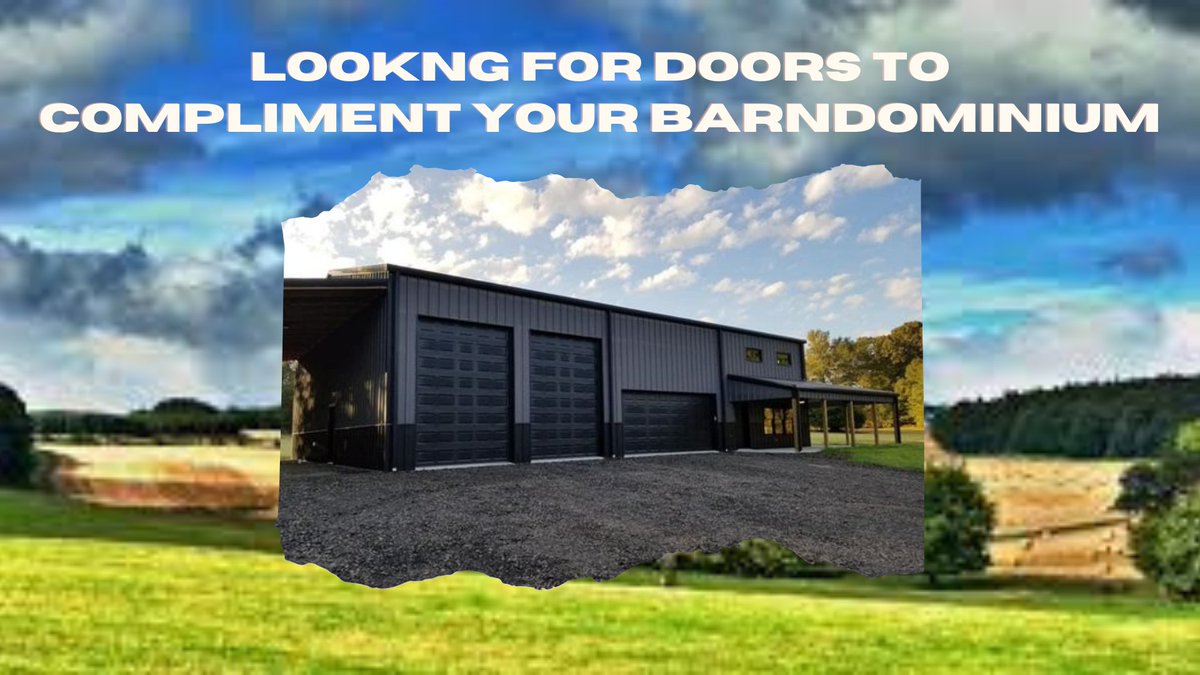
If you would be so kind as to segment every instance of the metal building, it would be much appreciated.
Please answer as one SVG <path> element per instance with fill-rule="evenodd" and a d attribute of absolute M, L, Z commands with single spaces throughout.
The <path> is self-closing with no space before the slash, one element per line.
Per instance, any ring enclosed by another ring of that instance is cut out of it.
<path fill-rule="evenodd" d="M 896 442 L 900 440 L 897 394 L 806 381 L 803 340 L 662 315 L 402 267 L 381 265 L 337 271 L 322 279 L 286 279 L 284 289 L 284 359 L 298 361 L 292 442 L 299 458 L 384 470 L 485 462 L 522 462 L 571 457 L 622 457 L 636 453 L 810 446 L 809 406 L 891 405 Z"/>

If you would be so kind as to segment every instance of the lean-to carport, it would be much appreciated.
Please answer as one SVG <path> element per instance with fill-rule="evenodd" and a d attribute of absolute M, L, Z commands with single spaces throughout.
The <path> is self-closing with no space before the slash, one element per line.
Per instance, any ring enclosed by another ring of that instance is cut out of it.
<path fill-rule="evenodd" d="M 391 338 L 388 278 L 346 277 L 314 279 L 285 279 L 283 309 L 283 360 L 297 362 L 292 437 L 297 457 L 312 461 L 328 461 L 367 468 L 389 469 L 391 440 L 389 407 L 393 353 Z"/>
<path fill-rule="evenodd" d="M 874 444 L 880 444 L 877 405 L 891 405 L 892 411 L 895 443 L 901 443 L 901 434 L 898 395 L 894 392 L 800 380 L 787 380 L 730 375 L 728 393 L 731 403 L 750 403 L 789 400 L 792 413 L 792 440 L 795 448 L 800 451 L 804 446 L 803 437 L 802 406 L 820 402 L 822 414 L 823 446 L 829 448 L 829 404 L 844 406 L 846 413 L 846 443 L 851 446 L 858 445 L 854 428 L 854 405 L 869 405 Z"/>

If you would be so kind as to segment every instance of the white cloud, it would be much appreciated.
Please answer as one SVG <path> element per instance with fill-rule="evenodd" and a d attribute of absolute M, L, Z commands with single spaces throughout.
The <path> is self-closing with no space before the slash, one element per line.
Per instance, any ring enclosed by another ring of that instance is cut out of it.
<path fill-rule="evenodd" d="M 448 171 L 415 166 L 409 174 L 395 178 L 378 174 L 365 186 L 328 211 L 311 218 L 296 218 L 283 223 L 288 252 L 284 267 L 288 276 L 320 276 L 339 266 L 388 262 L 443 271 L 478 251 L 536 239 L 533 235 L 549 227 L 548 240 L 556 243 L 557 255 L 568 259 L 599 258 L 614 261 L 660 256 L 718 244 L 716 250 L 740 249 L 762 241 L 776 242 L 786 254 L 808 245 L 831 243 L 851 225 L 847 218 L 805 208 L 805 190 L 811 184 L 800 178 L 759 189 L 737 188 L 712 193 L 691 185 L 663 197 L 647 196 L 622 199 L 592 181 L 552 175 L 522 183 L 495 181 L 472 171 Z M 692 265 L 703 265 L 713 251 L 698 251 Z M 835 175 L 851 176 L 850 167 L 840 167 Z M 866 170 L 863 176 L 878 176 L 877 170 Z M 464 239 L 478 244 L 473 249 Z M 680 264 L 682 256 L 670 260 Z"/>
<path fill-rule="evenodd" d="M 1200 305 L 1137 306 L 1116 302 L 1100 307 L 1089 305 L 1041 309 L 1014 327 L 991 333 L 965 329 L 958 331 L 937 330 L 926 332 L 926 399 L 933 402 L 949 402 L 978 396 L 995 397 L 1007 391 L 1059 385 L 1064 383 L 1152 376 L 1167 373 L 1191 375 L 1200 373 Z"/>
<path fill-rule="evenodd" d="M 641 280 L 636 287 L 638 291 L 651 291 L 668 290 L 686 287 L 694 283 L 698 278 L 696 274 L 687 268 L 679 265 L 673 265 L 656 274 Z"/>
<path fill-rule="evenodd" d="M 890 184 L 895 179 L 884 165 L 859 166 L 842 165 L 816 174 L 809 178 L 804 187 L 804 195 L 806 202 L 810 206 L 832 198 L 838 195 Z"/>
<path fill-rule="evenodd" d="M 712 286 L 711 290 L 716 293 L 733 295 L 741 305 L 755 301 L 779 296 L 785 293 L 790 285 L 783 281 L 768 282 L 755 279 L 733 279 L 726 276 Z"/>
<path fill-rule="evenodd" d="M 846 219 L 839 216 L 833 216 L 811 212 L 806 212 L 797 217 L 792 224 L 790 233 L 792 237 L 804 238 L 812 240 L 826 240 L 843 228 L 846 224 Z"/>
<path fill-rule="evenodd" d="M 720 248 L 725 249 L 738 248 L 763 239 L 772 239 L 784 242 L 786 254 L 800 247 L 801 240 L 818 241 L 828 240 L 846 226 L 847 221 L 844 217 L 810 211 L 799 212 L 793 207 L 782 207 L 773 210 L 765 216 L 749 220 L 743 230 L 730 229 L 721 239 Z"/>
<path fill-rule="evenodd" d="M 693 266 L 702 266 L 711 261 L 713 255 L 705 253 L 707 254 L 696 254 L 689 259 L 689 263 Z"/>
<path fill-rule="evenodd" d="M 568 246 L 567 253 L 569 257 L 595 257 L 618 259 L 641 255 L 647 246 L 642 239 L 641 224 L 634 216 L 603 216 L 599 229 L 592 233 L 576 239 Z"/>
<path fill-rule="evenodd" d="M 857 284 L 849 273 L 839 273 L 829 278 L 825 288 L 825 294 L 828 296 L 835 296 L 843 294 L 854 288 Z"/>
<path fill-rule="evenodd" d="M 857 308 L 864 304 L 866 300 L 865 296 L 858 294 L 855 294 L 844 297 L 843 304 L 851 308 Z"/>
<path fill-rule="evenodd" d="M 632 268 L 628 263 L 622 262 L 613 266 L 609 271 L 604 274 L 602 278 L 607 279 L 628 279 L 632 274 Z"/>
<path fill-rule="evenodd" d="M 851 82 L 772 82 L 755 86 L 753 100 L 781 104 L 799 101 L 857 102 L 867 104 L 936 102 L 948 109 L 964 101 L 994 100 L 1000 90 L 1010 102 L 1059 101 L 1159 102 L 1162 119 L 1157 143 L 1132 143 L 1119 134 L 1076 136 L 1068 134 L 702 134 L 690 169 L 710 175 L 758 184 L 821 169 L 846 156 L 879 158 L 894 174 L 928 180 L 927 208 L 952 212 L 966 202 L 1037 208 L 1078 194 L 1110 194 L 1124 176 L 1150 172 L 1160 179 L 1163 166 L 1187 165 L 1193 159 L 1200 120 L 1193 101 L 1200 86 L 1200 69 L 1181 67 L 1200 58 L 1200 33 L 1195 30 L 1194 11 L 1179 8 L 1187 3 L 1076 0 L 982 0 L 818 2 L 766 2 L 770 22 L 748 15 L 742 3 L 646 0 L 616 0 L 606 4 L 607 14 L 647 51 L 677 50 L 698 53 L 720 50 L 742 55 L 754 51 L 781 53 L 800 45 L 819 54 L 846 48 L 863 55 L 878 50 L 943 53 L 952 64 L 950 77 L 932 86 L 902 76 L 896 83 L 865 76 Z M 746 99 L 741 89 L 696 78 L 687 83 L 690 101 L 739 105 Z M 810 183 L 814 202 L 836 190 L 828 177 Z M 1087 153 L 1089 162 L 1063 162 L 1063 157 Z M 1011 170 L 1018 158 L 1022 171 Z"/>
<path fill-rule="evenodd" d="M 912 220 L 910 216 L 899 214 L 892 214 L 873 227 L 865 229 L 858 234 L 857 241 L 866 243 L 883 244 L 895 234 L 900 233 L 906 237 L 920 232 L 920 222 Z"/>
<path fill-rule="evenodd" d="M 694 248 L 705 244 L 719 236 L 728 228 L 729 214 L 719 211 L 712 211 L 707 213 L 701 218 L 683 229 L 670 231 L 661 238 L 660 245 L 664 250 L 678 250 Z"/>
<path fill-rule="evenodd" d="M 574 230 L 569 221 L 565 219 L 560 222 L 552 229 L 550 234 L 551 238 L 557 240 L 571 235 Z"/>
<path fill-rule="evenodd" d="M 921 310 L 921 279 L 916 276 L 904 276 L 884 281 L 884 288 L 885 296 L 901 307 L 908 309 Z"/>
<path fill-rule="evenodd" d="M 55 83 L 95 77 L 111 66 L 142 54 L 167 48 L 178 43 L 188 24 L 186 9 L 179 1 L 130 0 L 126 2 L 100 2 L 83 4 L 82 9 L 57 11 L 51 7 L 24 20 L 16 20 L 0 25 L 0 90 L 9 87 L 26 87 L 33 83 Z"/>

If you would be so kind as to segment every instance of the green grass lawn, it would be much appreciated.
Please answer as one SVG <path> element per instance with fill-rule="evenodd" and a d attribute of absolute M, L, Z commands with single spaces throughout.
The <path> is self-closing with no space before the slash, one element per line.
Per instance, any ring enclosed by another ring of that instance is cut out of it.
<path fill-rule="evenodd" d="M 461 574 L 384 591 L 346 584 L 321 569 L 287 564 L 258 527 L 81 508 L 34 495 L 0 491 L 0 666 L 0 671 L 128 670 L 275 671 L 562 671 L 605 672 L 685 671 L 968 672 L 1186 672 L 1200 660 L 1200 608 L 1170 605 L 1144 595 L 1102 595 L 1020 588 L 931 591 L 909 579 L 761 581 L 684 576 L 686 586 L 668 589 L 644 585 L 654 579 L 639 569 L 611 583 L 577 582 L 549 592 L 512 588 L 477 574 Z"/>
<path fill-rule="evenodd" d="M 845 459 L 853 463 L 916 471 L 924 471 L 924 447 L 923 442 L 906 441 L 904 443 L 875 446 L 871 445 L 862 445 L 853 448 L 847 447 L 835 447 L 822 452 L 827 455 Z"/>

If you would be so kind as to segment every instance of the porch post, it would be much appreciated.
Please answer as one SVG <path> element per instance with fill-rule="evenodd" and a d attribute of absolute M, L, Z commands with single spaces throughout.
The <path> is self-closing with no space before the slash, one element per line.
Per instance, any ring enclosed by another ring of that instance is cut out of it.
<path fill-rule="evenodd" d="M 874 438 L 874 444 L 879 446 L 879 433 L 877 415 L 877 404 L 873 401 L 871 404 L 871 411 L 872 427 Z"/>
<path fill-rule="evenodd" d="M 829 422 L 827 400 L 822 399 L 822 404 L 823 424 L 822 428 L 823 432 L 823 444 L 825 449 L 829 449 Z"/>
<path fill-rule="evenodd" d="M 900 411 L 898 401 L 898 397 L 894 398 L 892 404 L 893 410 L 895 441 L 896 445 L 902 442 L 901 432 Z"/>
<path fill-rule="evenodd" d="M 846 442 L 849 446 L 854 447 L 855 442 L 853 432 L 854 421 L 853 420 L 853 402 L 848 402 L 845 408 L 844 414 Z"/>
<path fill-rule="evenodd" d="M 793 431 L 793 439 L 795 448 L 798 452 L 803 449 L 801 437 L 801 432 L 799 406 L 799 399 L 794 395 L 792 399 Z"/>

